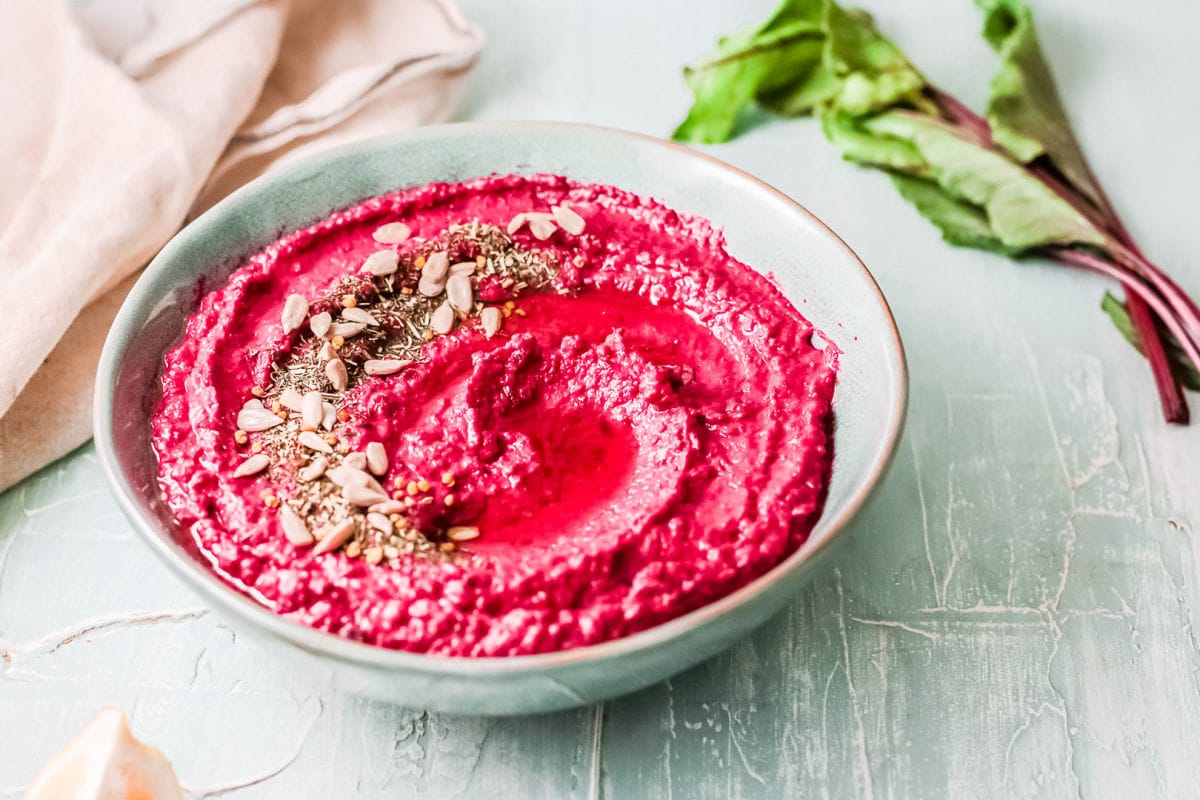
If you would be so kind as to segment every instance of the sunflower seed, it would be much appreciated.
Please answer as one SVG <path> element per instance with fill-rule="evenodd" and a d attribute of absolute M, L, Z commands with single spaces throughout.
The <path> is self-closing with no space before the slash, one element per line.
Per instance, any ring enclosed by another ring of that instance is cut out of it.
<path fill-rule="evenodd" d="M 398 270 L 399 262 L 399 255 L 393 250 L 379 250 L 367 257 L 363 263 L 362 269 L 375 276 L 385 276 L 393 274 Z"/>
<path fill-rule="evenodd" d="M 543 213 L 528 213 L 527 217 L 531 233 L 539 240 L 544 240 L 550 237 L 554 233 L 557 228 L 553 220 L 552 215 Z"/>
<path fill-rule="evenodd" d="M 335 322 L 330 326 L 329 333 L 331 337 L 340 336 L 344 339 L 349 339 L 361 333 L 366 327 L 365 323 L 351 322 Z"/>
<path fill-rule="evenodd" d="M 304 520 L 287 504 L 283 504 L 280 508 L 280 524 L 286 538 L 295 546 L 305 546 L 313 544 L 314 538 Z"/>
<path fill-rule="evenodd" d="M 289 333 L 299 328 L 303 323 L 308 313 L 308 302 L 304 296 L 296 293 L 288 295 L 281 314 L 281 322 L 285 333 Z"/>
<path fill-rule="evenodd" d="M 322 403 L 322 412 L 321 427 L 328 431 L 332 430 L 337 421 L 336 410 L 332 404 L 326 401 Z"/>
<path fill-rule="evenodd" d="M 319 541 L 313 551 L 314 555 L 322 555 L 333 551 L 339 548 L 349 540 L 355 529 L 355 518 L 348 518 L 325 528 L 318 536 Z"/>
<path fill-rule="evenodd" d="M 348 375 L 345 363 L 336 357 L 326 363 L 324 371 L 335 391 L 340 392 L 345 391 L 348 385 Z"/>
<path fill-rule="evenodd" d="M 378 242 L 386 244 L 400 244 L 407 240 L 411 234 L 411 230 L 409 226 L 400 222 L 392 222 L 384 225 L 376 229 L 373 233 L 373 238 Z"/>
<path fill-rule="evenodd" d="M 473 261 L 465 261 L 463 262 L 459 262 L 451 266 L 449 271 L 449 275 L 452 276 L 459 274 L 473 275 L 477 268 L 477 264 Z"/>
<path fill-rule="evenodd" d="M 447 537 L 450 541 L 457 542 L 463 542 L 472 540 L 479 537 L 480 533 L 479 528 L 474 526 L 454 526 L 447 529 Z"/>
<path fill-rule="evenodd" d="M 327 454 L 332 454 L 332 447 L 319 435 L 312 431 L 302 431 L 297 437 L 297 442 L 308 449 Z"/>
<path fill-rule="evenodd" d="M 307 466 L 298 471 L 297 476 L 302 482 L 310 482 L 322 476 L 325 472 L 329 463 L 323 456 L 319 456 Z"/>
<path fill-rule="evenodd" d="M 377 476 L 381 476 L 387 471 L 388 463 L 388 458 L 385 450 L 382 444 L 378 442 L 371 442 L 366 445 L 365 454 L 367 466 L 370 472 Z"/>
<path fill-rule="evenodd" d="M 429 324 L 431 329 L 434 333 L 442 335 L 447 334 L 453 329 L 455 318 L 454 310 L 448 301 L 444 301 L 431 315 Z"/>
<path fill-rule="evenodd" d="M 259 432 L 267 430 L 285 422 L 279 416 L 266 409 L 260 401 L 255 400 L 248 403 L 239 411 L 237 418 L 237 428 L 250 432 Z"/>
<path fill-rule="evenodd" d="M 367 459 L 365 453 L 357 451 L 346 454 L 342 462 L 345 465 L 361 471 L 365 471 L 367 466 Z"/>
<path fill-rule="evenodd" d="M 270 465 L 270 460 L 268 456 L 260 453 L 249 457 L 236 468 L 233 474 L 234 477 L 246 477 L 260 473 Z"/>
<path fill-rule="evenodd" d="M 474 302 L 474 292 L 471 278 L 465 274 L 450 275 L 446 285 L 447 300 L 454 310 L 461 312 L 469 312 Z"/>
<path fill-rule="evenodd" d="M 491 338 L 501 329 L 503 321 L 503 316 L 501 311 L 497 307 L 490 306 L 483 309 L 480 315 L 481 326 L 484 333 L 487 338 Z"/>
<path fill-rule="evenodd" d="M 405 506 L 401 501 L 393 500 L 387 500 L 387 501 L 370 506 L 367 511 L 388 515 L 401 513 L 405 510 Z"/>
<path fill-rule="evenodd" d="M 319 338 L 324 338 L 328 332 L 332 321 L 331 313 L 327 312 L 321 312 L 310 317 L 309 322 L 310 329 L 315 336 Z"/>
<path fill-rule="evenodd" d="M 325 342 L 320 349 L 319 356 L 322 361 L 328 362 L 336 358 L 337 352 L 329 342 Z"/>
<path fill-rule="evenodd" d="M 298 391 L 289 387 L 282 390 L 279 395 L 279 400 L 282 406 L 294 412 L 302 412 L 302 397 Z"/>
<path fill-rule="evenodd" d="M 572 235 L 579 235 L 585 230 L 585 220 L 565 203 L 564 204 L 552 207 L 551 211 L 554 219 L 563 230 Z"/>
<path fill-rule="evenodd" d="M 366 486 L 352 485 L 348 485 L 342 488 L 342 496 L 353 505 L 365 507 L 388 500 L 388 496 L 384 493 Z"/>
<path fill-rule="evenodd" d="M 365 310 L 359 307 L 343 309 L 341 315 L 344 319 L 354 323 L 359 323 L 370 326 L 377 326 L 380 324 L 377 318 Z"/>
<path fill-rule="evenodd" d="M 379 494 L 386 496 L 386 491 L 374 478 L 363 470 L 343 464 L 327 471 L 326 476 L 330 481 L 344 489 L 350 487 L 360 487 Z"/>
<path fill-rule="evenodd" d="M 432 281 L 441 282 L 445 280 L 449 267 L 448 255 L 446 251 L 437 251 L 430 255 L 423 266 L 421 272 L 422 277 Z"/>
<path fill-rule="evenodd" d="M 527 214 L 523 213 L 517 213 L 510 221 L 506 229 L 507 233 L 511 236 L 520 230 L 527 222 Z"/>
<path fill-rule="evenodd" d="M 373 376 L 384 376 L 394 374 L 402 369 L 412 363 L 411 360 L 389 359 L 372 359 L 364 362 L 363 367 L 365 374 Z"/>
<path fill-rule="evenodd" d="M 325 476 L 336 485 L 340 487 L 345 487 L 354 485 L 359 486 L 365 486 L 370 479 L 370 475 L 361 469 L 343 464 L 328 470 Z"/>
<path fill-rule="evenodd" d="M 315 429 L 319 427 L 321 423 L 323 415 L 323 401 L 319 391 L 314 390 L 303 394 L 301 412 L 303 425 L 308 428 Z"/>
<path fill-rule="evenodd" d="M 394 530 L 394 526 L 388 517 L 380 513 L 370 512 L 366 517 L 368 526 L 378 531 L 385 537 L 390 536 Z"/>
<path fill-rule="evenodd" d="M 445 286 L 444 282 L 439 281 L 435 281 L 425 277 L 421 277 L 418 283 L 418 291 L 423 295 L 427 297 L 436 297 L 444 291 Z"/>

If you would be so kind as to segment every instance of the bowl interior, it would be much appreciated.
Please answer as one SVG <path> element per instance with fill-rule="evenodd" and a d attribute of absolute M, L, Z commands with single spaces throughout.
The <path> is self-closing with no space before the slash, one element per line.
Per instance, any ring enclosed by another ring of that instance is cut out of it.
<path fill-rule="evenodd" d="M 789 299 L 843 351 L 835 402 L 835 457 L 826 508 L 809 541 L 786 562 L 738 594 L 793 568 L 825 545 L 859 507 L 891 457 L 905 413 L 906 377 L 902 350 L 887 306 L 868 272 L 840 239 L 794 202 L 757 180 L 693 151 L 648 137 L 586 126 L 530 123 L 442 125 L 339 149 L 255 181 L 210 210 L 177 235 L 151 264 L 126 301 L 106 344 L 97 388 L 96 435 L 101 456 L 128 511 L 152 533 L 152 545 L 225 606 L 272 626 L 298 644 L 353 659 L 404 661 L 415 656 L 354 644 L 277 619 L 213 577 L 189 537 L 180 535 L 159 496 L 150 430 L 163 354 L 180 340 L 186 319 L 204 294 L 221 285 L 245 258 L 288 231 L 304 227 L 338 209 L 395 189 L 438 181 L 456 181 L 496 173 L 556 172 L 581 181 L 611 184 L 659 199 L 669 207 L 706 217 L 725 230 L 731 254 L 776 279 Z M 513 659 L 460 659 L 465 670 L 486 661 L 537 662 L 542 655 Z M 686 631 L 688 617 L 658 627 Z M 654 628 L 620 642 L 657 635 Z M 614 642 L 582 650 L 610 650 Z"/>

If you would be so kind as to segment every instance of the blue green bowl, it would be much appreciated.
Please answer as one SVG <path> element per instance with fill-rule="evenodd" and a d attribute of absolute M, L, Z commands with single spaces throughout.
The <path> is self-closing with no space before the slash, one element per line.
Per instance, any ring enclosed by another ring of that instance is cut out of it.
<path fill-rule="evenodd" d="M 415 707 L 474 714 L 515 714 L 566 708 L 634 691 L 662 680 L 721 651 L 766 621 L 793 598 L 815 564 L 840 538 L 884 474 L 895 451 L 905 416 L 908 379 L 901 342 L 885 299 L 867 269 L 840 238 L 797 203 L 754 177 L 692 150 L 646 136 L 595 127 L 550 123 L 485 123 L 431 127 L 338 149 L 251 182 L 187 226 L 153 260 L 124 303 L 105 344 L 97 381 L 94 433 L 101 461 L 126 514 L 152 549 L 240 633 L 253 634 L 287 658 L 302 659 L 350 691 Z M 283 619 L 222 582 L 208 567 L 159 497 L 150 425 L 164 353 L 180 341 L 186 321 L 203 294 L 222 285 L 245 258 L 289 231 L 303 228 L 341 208 L 394 189 L 492 174 L 549 172 L 651 195 L 673 208 L 703 216 L 725 229 L 731 254 L 775 277 L 790 300 L 843 350 L 835 400 L 835 461 L 825 509 L 808 542 L 764 576 L 714 603 L 638 634 L 593 646 L 540 655 L 500 658 L 449 658 L 394 651 L 350 641 Z"/>

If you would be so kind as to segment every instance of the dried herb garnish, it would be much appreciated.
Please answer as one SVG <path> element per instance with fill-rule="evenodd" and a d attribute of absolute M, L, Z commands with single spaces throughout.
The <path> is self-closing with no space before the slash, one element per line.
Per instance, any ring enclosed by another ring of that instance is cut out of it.
<path fill-rule="evenodd" d="M 250 451 L 232 475 L 237 480 L 266 474 L 271 484 L 261 495 L 264 505 L 278 509 L 280 532 L 295 546 L 313 546 L 317 555 L 338 550 L 373 564 L 401 565 L 406 554 L 442 561 L 455 558 L 460 546 L 481 536 L 478 527 L 454 524 L 444 530 L 418 530 L 413 510 L 436 502 L 453 507 L 455 475 L 443 471 L 439 480 L 389 473 L 388 455 L 380 442 L 369 442 L 356 453 L 340 435 L 340 427 L 349 420 L 346 396 L 362 379 L 385 379 L 422 359 L 425 344 L 471 317 L 479 318 L 479 336 L 497 335 L 509 315 L 525 313 L 511 300 L 530 292 L 568 291 L 558 284 L 559 266 L 552 252 L 517 244 L 513 235 L 527 224 L 535 239 L 546 239 L 560 229 L 571 236 L 583 232 L 584 220 L 567 206 L 555 207 L 548 213 L 520 213 L 505 230 L 476 221 L 454 225 L 427 241 L 409 242 L 410 228 L 401 222 L 387 223 L 372 234 L 383 247 L 321 297 L 288 296 L 281 315 L 282 329 L 299 337 L 287 355 L 272 367 L 271 380 L 266 387 L 248 387 L 251 397 L 239 412 L 234 442 Z"/>

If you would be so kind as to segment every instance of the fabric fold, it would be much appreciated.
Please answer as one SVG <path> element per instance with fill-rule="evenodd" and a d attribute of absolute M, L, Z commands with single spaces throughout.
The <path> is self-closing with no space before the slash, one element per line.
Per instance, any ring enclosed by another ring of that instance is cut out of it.
<path fill-rule="evenodd" d="M 84 4 L 76 17 L 63 0 L 34 3 L 0 0 L 0 108 L 29 109 L 0 132 L 0 241 L 0 294 L 20 299 L 0 346 L 0 490 L 77 446 L 90 436 L 91 385 L 100 345 L 132 275 L 151 258 L 183 222 L 266 169 L 337 144 L 449 118 L 483 41 L 482 32 L 462 18 L 451 0 L 294 0 L 228 0 L 190 11 L 169 0 L 101 0 L 106 16 Z M 36 421 L 37 447 L 17 440 Z M 128 13 L 129 31 L 117 31 L 111 15 Z"/>

